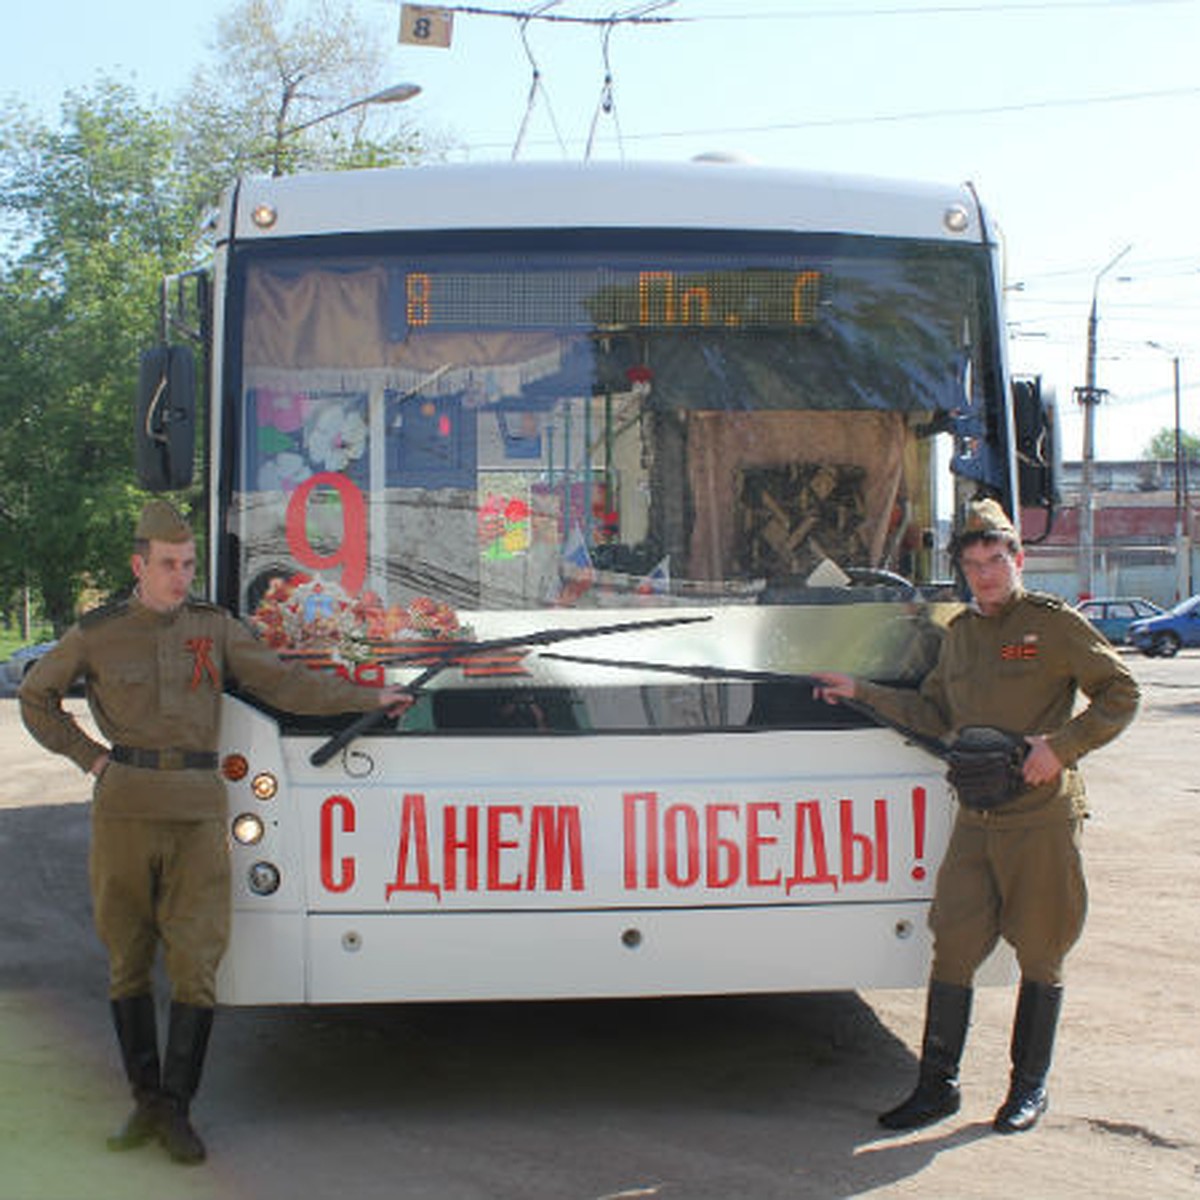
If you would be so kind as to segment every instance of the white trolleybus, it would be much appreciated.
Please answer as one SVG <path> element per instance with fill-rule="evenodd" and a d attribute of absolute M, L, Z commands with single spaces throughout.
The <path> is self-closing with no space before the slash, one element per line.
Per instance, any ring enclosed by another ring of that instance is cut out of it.
<path fill-rule="evenodd" d="M 447 166 L 242 180 L 220 211 L 212 270 L 166 281 L 163 345 L 144 357 L 139 394 L 139 470 L 147 488 L 176 491 L 191 482 L 194 430 L 205 428 L 210 592 L 282 652 L 373 686 L 408 681 L 420 698 L 403 719 L 367 728 L 271 711 L 236 690 L 226 698 L 221 748 L 234 864 L 234 930 L 221 978 L 222 1001 L 235 1004 L 674 995 L 923 985 L 929 961 L 925 917 L 955 803 L 934 754 L 859 713 L 814 701 L 805 673 L 834 668 L 905 686 L 919 682 L 958 603 L 945 551 L 950 515 L 973 494 L 994 494 L 1011 510 L 1050 499 L 1049 420 L 1035 383 L 1011 384 L 1006 371 L 997 242 L 971 189 L 920 187 L 713 163 Z M 170 332 L 189 322 L 200 354 Z M 196 402 L 195 362 L 208 386 Z"/>

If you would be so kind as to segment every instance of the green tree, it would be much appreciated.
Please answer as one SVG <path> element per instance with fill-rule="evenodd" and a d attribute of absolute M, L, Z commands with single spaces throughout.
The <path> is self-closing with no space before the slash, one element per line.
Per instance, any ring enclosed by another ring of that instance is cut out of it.
<path fill-rule="evenodd" d="M 66 95 L 58 125 L 49 127 L 13 100 L 0 110 L 0 608 L 25 586 L 40 596 L 42 610 L 60 631 L 72 618 L 85 585 L 107 591 L 126 580 L 131 520 L 141 500 L 133 475 L 132 401 L 140 351 L 156 341 L 161 278 L 199 264 L 206 251 L 202 214 L 239 173 L 404 164 L 424 155 L 421 139 L 401 118 L 375 116 L 363 107 L 295 133 L 296 127 L 382 88 L 381 55 L 366 31 L 343 7 L 320 0 L 292 18 L 285 0 L 242 0 L 218 21 L 213 64 L 197 73 L 175 111 L 153 111 L 140 105 L 130 87 L 102 77 L 93 89 Z"/>
<path fill-rule="evenodd" d="M 242 0 L 218 20 L 213 61 L 196 71 L 176 112 L 187 173 L 196 202 L 212 204 L 231 180 L 244 173 L 291 173 L 298 170 L 331 170 L 408 164 L 426 156 L 421 136 L 394 106 L 362 106 L 294 133 L 294 129 L 397 81 L 383 78 L 383 56 L 369 29 L 345 6 L 320 0 L 294 12 L 286 0 Z"/>
<path fill-rule="evenodd" d="M 1162 427 L 1151 439 L 1144 450 L 1142 457 L 1149 460 L 1174 461 L 1175 456 L 1175 429 L 1171 427 Z M 1180 440 L 1183 458 L 1190 463 L 1200 462 L 1200 436 L 1182 430 Z"/>
<path fill-rule="evenodd" d="M 71 621 L 86 583 L 106 591 L 124 579 L 131 518 L 139 502 L 132 473 L 131 396 L 139 349 L 154 340 L 154 296 L 162 273 L 178 268 L 191 251 L 192 222 L 177 200 L 181 190 L 172 166 L 172 131 L 169 123 L 139 107 L 129 87 L 103 79 L 93 90 L 66 96 L 60 126 L 51 129 L 19 109 L 10 110 L 0 131 L 0 200 L 8 236 L 0 278 L 0 580 L 9 589 L 27 585 L 40 595 L 43 612 L 59 631 Z"/>

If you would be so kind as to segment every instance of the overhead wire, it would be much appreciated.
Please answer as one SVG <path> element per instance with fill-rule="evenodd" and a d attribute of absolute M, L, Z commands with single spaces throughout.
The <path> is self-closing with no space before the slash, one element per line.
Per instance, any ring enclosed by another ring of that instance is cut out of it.
<path fill-rule="evenodd" d="M 1176 5 L 1197 5 L 1198 0 L 1050 0 L 1036 3 L 1019 0 L 995 4 L 944 4 L 900 5 L 811 10 L 804 12 L 761 12 L 688 16 L 661 15 L 661 9 L 672 6 L 676 0 L 650 0 L 630 9 L 605 15 L 579 15 L 553 11 L 563 0 L 548 0 L 530 9 L 507 9 L 468 5 L 440 6 L 449 12 L 511 19 L 518 22 L 522 44 L 533 74 L 524 117 L 511 157 L 516 158 L 523 146 L 531 113 L 539 97 L 545 100 L 559 148 L 565 153 L 565 144 L 550 107 L 548 93 L 527 38 L 528 25 L 535 21 L 600 27 L 605 75 L 589 132 L 585 157 L 590 157 L 599 120 L 607 114 L 617 122 L 609 42 L 613 30 L 617 24 L 638 25 L 696 24 L 716 21 L 761 22 L 890 16 L 918 16 L 948 14 L 994 15 L 1019 11 L 1085 10 Z M 809 119 L 756 125 L 665 130 L 625 134 L 616 127 L 622 158 L 625 139 L 642 142 L 701 136 L 740 136 L 882 124 L 988 116 L 1066 108 L 1200 97 L 1198 85 L 1079 97 L 1063 97 L 966 108 L 942 108 Z M 466 150 L 497 149 L 497 143 L 475 143 Z"/>
<path fill-rule="evenodd" d="M 990 15 L 1025 11 L 1039 13 L 1049 10 L 1090 10 L 1112 8 L 1146 8 L 1155 5 L 1193 4 L 1197 0 L 1023 0 L 1023 2 L 1009 2 L 993 4 L 948 4 L 898 5 L 864 8 L 844 7 L 796 12 L 773 12 L 712 14 L 682 19 L 693 21 L 737 21 L 821 20 L 864 17 L 930 15 Z"/>
<path fill-rule="evenodd" d="M 1009 0 L 994 4 L 939 4 L 848 7 L 785 12 L 736 12 L 690 16 L 653 16 L 651 12 L 665 5 L 655 5 L 647 11 L 625 18 L 629 24 L 695 24 L 713 22 L 801 21 L 890 16 L 955 15 L 991 15 L 1025 11 L 1039 13 L 1049 10 L 1086 10 L 1196 4 L 1197 0 Z M 472 5 L 437 5 L 440 10 L 456 14 L 542 21 L 550 23 L 596 25 L 613 18 L 548 12 L 558 4 L 556 0 L 532 14 L 525 10 L 487 7 Z"/>
<path fill-rule="evenodd" d="M 815 129 L 942 119 L 956 119 L 1074 107 L 1081 107 L 1200 97 L 1200 86 L 1086 97 L 1072 97 L 968 108 L 917 110 L 898 113 L 812 119 L 763 125 L 679 129 L 625 134 L 626 140 L 643 142 L 656 140 L 705 136 L 753 135 Z M 497 149 L 498 143 L 473 143 L 464 148 L 471 150 Z"/>

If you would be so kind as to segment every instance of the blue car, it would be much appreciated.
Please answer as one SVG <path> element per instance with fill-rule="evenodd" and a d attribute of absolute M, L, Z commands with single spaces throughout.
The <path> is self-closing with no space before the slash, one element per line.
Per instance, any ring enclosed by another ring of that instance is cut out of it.
<path fill-rule="evenodd" d="M 1200 594 L 1184 600 L 1169 611 L 1148 619 L 1135 622 L 1130 628 L 1129 634 L 1131 642 L 1146 655 L 1152 657 L 1170 657 L 1175 655 L 1181 647 L 1200 646 Z"/>
<path fill-rule="evenodd" d="M 1129 630 L 1133 623 L 1162 614 L 1163 609 L 1147 599 L 1140 597 L 1091 598 L 1078 604 L 1077 610 L 1115 646 L 1129 642 Z"/>
<path fill-rule="evenodd" d="M 54 646 L 55 642 L 44 642 L 21 648 L 13 652 L 9 659 L 0 664 L 0 676 L 14 689 L 19 686 L 25 676 L 42 656 Z"/>

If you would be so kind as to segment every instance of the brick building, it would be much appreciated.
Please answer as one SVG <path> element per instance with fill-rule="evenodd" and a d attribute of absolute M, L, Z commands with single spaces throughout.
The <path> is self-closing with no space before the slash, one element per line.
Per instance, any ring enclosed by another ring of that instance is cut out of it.
<path fill-rule="evenodd" d="M 1200 565 L 1195 544 L 1200 533 L 1200 498 L 1189 494 L 1188 467 L 1200 481 L 1196 463 L 1186 464 L 1179 483 L 1179 515 L 1182 538 L 1177 537 L 1175 463 L 1169 460 L 1100 461 L 1093 464 L 1094 595 L 1142 596 L 1168 607 L 1200 587 Z M 1063 463 L 1062 501 L 1047 539 L 1038 541 L 1046 525 L 1044 514 L 1034 510 L 1022 514 L 1027 556 L 1025 575 L 1027 586 L 1060 594 L 1073 602 L 1081 597 L 1082 575 L 1079 564 L 1081 463 Z"/>

